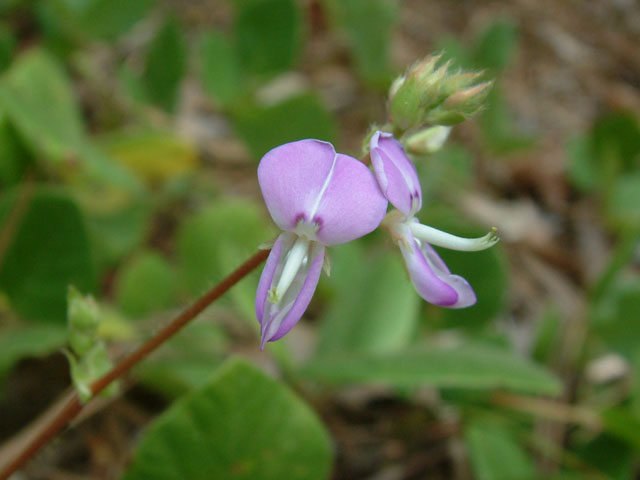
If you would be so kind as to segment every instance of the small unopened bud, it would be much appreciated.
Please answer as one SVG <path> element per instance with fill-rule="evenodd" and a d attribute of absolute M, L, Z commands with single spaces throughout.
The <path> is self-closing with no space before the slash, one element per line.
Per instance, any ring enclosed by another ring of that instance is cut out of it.
<path fill-rule="evenodd" d="M 74 286 L 69 286 L 67 298 L 68 304 L 67 317 L 68 315 L 68 324 L 70 329 L 79 330 L 85 332 L 92 332 L 96 330 L 100 321 L 100 314 L 98 306 L 91 296 L 83 296 Z"/>
<path fill-rule="evenodd" d="M 396 78 L 392 83 L 389 90 L 389 98 L 393 98 L 406 79 L 405 75 L 401 75 Z"/>
<path fill-rule="evenodd" d="M 407 140 L 406 145 L 407 149 L 412 153 L 421 154 L 433 153 L 441 149 L 449 135 L 452 127 L 446 126 L 438 125 L 423 130 L 413 135 Z"/>
<path fill-rule="evenodd" d="M 471 115 L 477 112 L 484 104 L 484 102 L 491 88 L 492 82 L 486 82 L 460 90 L 449 97 L 444 103 L 444 109 L 457 111 L 466 115 Z"/>
<path fill-rule="evenodd" d="M 424 126 L 425 124 L 440 125 L 454 125 L 463 121 L 480 110 L 487 96 L 491 82 L 477 83 L 484 74 L 480 72 L 451 72 L 451 61 L 439 66 L 441 55 L 427 57 L 409 68 L 404 76 L 398 78 L 391 87 L 389 110 L 394 132 L 398 130 L 403 132 Z"/>
<path fill-rule="evenodd" d="M 421 81 L 428 81 L 430 77 L 434 71 L 441 58 L 441 55 L 432 55 L 424 58 L 416 63 L 410 67 L 409 71 L 407 72 L 408 76 L 412 76 L 416 77 Z"/>
<path fill-rule="evenodd" d="M 465 72 L 449 76 L 447 80 L 445 88 L 446 88 L 448 96 L 452 95 L 459 91 L 471 86 L 476 82 L 483 76 L 483 72 Z"/>
<path fill-rule="evenodd" d="M 445 100 L 443 104 L 432 110 L 426 117 L 427 122 L 434 124 L 452 126 L 460 123 L 474 115 L 480 111 L 484 105 L 493 82 L 483 82 L 483 83 L 469 87 L 454 93 Z"/>

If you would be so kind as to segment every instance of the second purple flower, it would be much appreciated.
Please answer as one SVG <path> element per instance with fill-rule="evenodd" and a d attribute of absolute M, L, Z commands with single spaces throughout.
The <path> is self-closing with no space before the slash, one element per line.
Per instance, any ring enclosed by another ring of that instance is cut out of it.
<path fill-rule="evenodd" d="M 372 137 L 370 143 L 370 153 L 377 180 L 384 195 L 397 210 L 392 210 L 385 218 L 382 224 L 390 233 L 400 249 L 413 284 L 422 298 L 429 302 L 443 307 L 462 308 L 473 305 L 476 301 L 476 295 L 467 281 L 460 276 L 451 273 L 441 258 L 431 246 L 432 244 L 455 250 L 468 251 L 484 250 L 499 242 L 494 230 L 482 237 L 474 239 L 461 238 L 419 223 L 415 216 L 422 206 L 422 192 L 415 167 L 406 154 L 402 145 L 389 133 L 378 131 Z"/>

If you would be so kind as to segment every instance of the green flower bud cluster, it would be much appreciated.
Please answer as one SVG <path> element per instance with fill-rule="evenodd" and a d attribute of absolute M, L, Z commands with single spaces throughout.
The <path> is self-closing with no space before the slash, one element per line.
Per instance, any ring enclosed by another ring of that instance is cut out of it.
<path fill-rule="evenodd" d="M 483 107 L 491 86 L 492 82 L 480 82 L 482 72 L 451 72 L 450 61 L 439 66 L 441 55 L 427 57 L 410 67 L 404 76 L 395 80 L 390 91 L 390 109 L 391 121 L 395 128 L 405 131 L 427 125 L 438 125 L 449 126 L 458 124 L 475 114 Z"/>
<path fill-rule="evenodd" d="M 110 370 L 112 364 L 109 358 L 106 346 L 97 333 L 102 315 L 99 307 L 91 296 L 84 296 L 74 287 L 70 285 L 67 296 L 68 304 L 67 314 L 69 350 L 65 352 L 70 364 L 71 376 L 75 387 L 82 401 L 86 403 L 92 396 L 90 385 L 95 380 Z M 113 384 L 105 390 L 107 395 L 115 393 L 117 387 Z"/>

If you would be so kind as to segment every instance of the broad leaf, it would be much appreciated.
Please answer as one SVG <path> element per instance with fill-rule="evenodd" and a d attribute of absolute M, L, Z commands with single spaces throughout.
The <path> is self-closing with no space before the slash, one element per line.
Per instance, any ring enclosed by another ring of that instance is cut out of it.
<path fill-rule="evenodd" d="M 94 282 L 93 268 L 85 224 L 78 208 L 72 200 L 60 192 L 42 189 L 35 193 L 13 235 L 0 268 L 0 287 L 7 293 L 16 312 L 27 319 L 60 322 L 65 322 L 67 286 L 72 283 L 82 291 L 92 291 Z M 0 203 L 0 225 L 5 224 L 11 211 L 15 208 L 16 196 L 11 194 Z"/>
<path fill-rule="evenodd" d="M 139 447 L 132 465 L 124 476 L 124 480 L 204 480 L 213 478 L 259 480 L 322 480 L 328 477 L 331 461 L 331 448 L 327 433 L 315 415 L 304 402 L 280 384 L 245 362 L 235 361 L 220 369 L 215 377 L 204 387 L 184 397 L 158 418 L 148 430 Z"/>
<path fill-rule="evenodd" d="M 201 48 L 202 63 L 200 77 L 203 86 L 207 93 L 222 104 L 227 105 L 237 98 L 241 90 L 242 82 L 240 72 L 239 63 L 234 50 L 229 40 L 223 35 L 215 31 L 210 31 L 202 37 Z"/>
<path fill-rule="evenodd" d="M 174 109 L 177 99 L 179 86 L 185 69 L 187 53 L 185 42 L 182 32 L 177 22 L 169 19 L 157 33 L 150 44 L 142 79 L 150 101 L 165 110 L 170 111 Z"/>
<path fill-rule="evenodd" d="M 294 0 L 262 0 L 258 1 L 237 2 L 237 9 L 235 19 L 235 35 L 236 53 L 242 69 L 246 74 L 251 75 L 273 74 L 288 70 L 294 61 L 301 47 L 301 38 L 302 34 L 299 8 Z"/>
<path fill-rule="evenodd" d="M 328 4 L 331 12 L 346 35 L 352 56 L 358 72 L 365 80 L 379 86 L 385 86 L 391 77 L 389 66 L 389 49 L 392 31 L 397 15 L 397 8 L 394 2 L 386 0 L 329 0 Z"/>
<path fill-rule="evenodd" d="M 0 109 L 4 110 L 21 133 L 39 152 L 58 160 L 77 155 L 78 149 L 85 141 L 85 131 L 69 80 L 56 60 L 41 50 L 34 49 L 22 55 L 11 67 L 0 84 Z"/>

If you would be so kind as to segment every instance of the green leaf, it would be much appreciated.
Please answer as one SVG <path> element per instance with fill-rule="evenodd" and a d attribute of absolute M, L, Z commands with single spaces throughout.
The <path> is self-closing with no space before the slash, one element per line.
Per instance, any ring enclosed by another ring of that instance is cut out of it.
<path fill-rule="evenodd" d="M 369 382 L 384 383 L 403 388 L 407 387 L 426 386 L 472 389 L 501 389 L 544 394 L 557 394 L 560 390 L 560 384 L 556 378 L 545 369 L 515 354 L 500 349 L 477 345 L 461 345 L 451 347 L 435 346 L 407 349 L 401 352 L 336 354 L 316 359 L 302 368 L 303 373 L 312 378 L 333 383 L 356 383 Z"/>
<path fill-rule="evenodd" d="M 83 31 L 92 36 L 102 38 L 110 39 L 126 33 L 132 26 L 143 18 L 155 2 L 152 0 L 91 0 L 87 2 L 82 2 L 82 9 L 79 16 L 79 20 L 82 24 Z"/>
<path fill-rule="evenodd" d="M 150 44 L 142 79 L 150 101 L 156 105 L 170 112 L 174 109 L 177 99 L 179 86 L 185 70 L 187 53 L 186 44 L 181 30 L 176 20 L 168 20 L 157 33 Z"/>
<path fill-rule="evenodd" d="M 0 286 L 8 295 L 17 313 L 29 320 L 64 322 L 66 318 L 66 307 L 67 285 L 72 284 L 82 291 L 92 291 L 94 281 L 91 254 L 86 229 L 79 210 L 75 203 L 63 193 L 50 190 L 41 189 L 34 194 L 5 254 L 4 261 L 0 266 Z M 0 225 L 6 222 L 10 211 L 15 207 L 15 196 L 7 196 L 0 204 Z"/>
<path fill-rule="evenodd" d="M 618 171 L 623 172 L 633 172 L 639 170 L 638 158 L 640 154 L 640 125 L 635 115 L 625 112 L 612 112 L 599 117 L 596 121 L 591 131 L 592 147 L 595 155 L 601 163 L 608 160 L 615 163 Z"/>
<path fill-rule="evenodd" d="M 379 86 L 386 86 L 391 76 L 389 65 L 389 47 L 391 43 L 391 37 L 397 16 L 397 4 L 387 0 L 329 0 L 330 11 L 336 18 L 338 24 L 344 31 L 358 72 L 366 81 Z"/>
<path fill-rule="evenodd" d="M 638 174 L 638 159 L 640 155 L 640 127 L 634 115 L 622 112 L 612 112 L 601 116 L 597 119 L 587 135 L 576 137 L 567 144 L 567 153 L 569 157 L 569 174 L 572 181 L 578 188 L 588 191 L 594 189 L 610 195 L 615 195 L 617 178 L 624 174 Z"/>
<path fill-rule="evenodd" d="M 605 426 L 605 430 L 614 436 L 624 441 L 633 447 L 635 451 L 640 451 L 640 419 L 634 413 L 627 409 L 622 407 L 614 407 L 603 412 L 602 417 Z"/>
<path fill-rule="evenodd" d="M 115 299 L 118 306 L 125 314 L 138 318 L 146 316 L 155 312 L 167 309 L 174 305 L 176 288 L 174 271 L 166 260 L 157 253 L 150 251 L 145 251 L 140 253 L 128 262 L 118 271 L 115 283 Z"/>
<path fill-rule="evenodd" d="M 617 179 L 612 190 L 607 199 L 607 207 L 608 215 L 612 222 L 623 227 L 639 227 L 640 225 L 640 195 L 640 172 L 637 173 L 624 175 Z"/>
<path fill-rule="evenodd" d="M 633 450 L 628 444 L 607 434 L 601 434 L 585 445 L 580 447 L 577 452 L 585 464 L 607 475 L 607 478 L 613 480 L 633 480 L 636 460 Z"/>
<path fill-rule="evenodd" d="M 78 148 L 85 140 L 85 131 L 69 79 L 55 59 L 42 50 L 34 49 L 19 57 L 5 75 L 0 85 L 0 109 L 5 110 L 16 127 L 30 144 L 35 146 L 39 152 L 58 160 L 75 156 Z"/>
<path fill-rule="evenodd" d="M 0 24 L 0 73 L 6 70 L 10 64 L 12 59 L 13 54 L 16 46 L 16 40 L 13 35 L 11 31 L 6 25 Z"/>
<path fill-rule="evenodd" d="M 224 105 L 228 105 L 239 96 L 241 91 L 242 81 L 240 70 L 235 52 L 229 40 L 223 35 L 215 31 L 209 31 L 203 37 L 201 41 L 201 56 L 202 60 L 201 79 L 204 88 L 209 95 Z"/>
<path fill-rule="evenodd" d="M 589 137 L 582 135 L 574 137 L 567 141 L 565 148 L 569 162 L 568 163 L 568 175 L 574 186 L 583 191 L 588 191 L 598 187 L 598 180 L 597 163 L 594 158 Z"/>
<path fill-rule="evenodd" d="M 33 149 L 38 157 L 43 157 L 45 169 L 51 169 L 64 178 L 72 178 L 79 173 L 87 176 L 84 187 L 95 191 L 95 183 L 133 192 L 140 187 L 135 179 L 89 142 L 73 92 L 73 88 L 70 81 L 55 58 L 41 50 L 34 49 L 22 55 L 12 66 L 0 83 L 0 110 L 4 110 L 11 123 L 24 140 L 25 145 Z"/>
<path fill-rule="evenodd" d="M 472 423 L 465 428 L 465 440 L 475 477 L 479 480 L 531 480 L 535 478 L 535 470 L 532 462 L 506 429 L 496 424 L 477 421 Z"/>
<path fill-rule="evenodd" d="M 294 0 L 262 0 L 258 1 L 237 2 L 234 25 L 236 54 L 243 72 L 248 75 L 254 75 L 273 74 L 288 70 L 292 65 L 301 48 L 302 30 L 299 8 Z"/>
<path fill-rule="evenodd" d="M 288 142 L 309 138 L 314 138 L 334 142 L 336 137 L 336 126 L 334 118 L 315 94 L 304 94 L 283 101 L 275 105 L 263 108 L 259 107 L 247 108 L 236 112 L 233 123 L 237 133 L 246 143 L 255 158 L 259 159 L 270 149 Z"/>
<path fill-rule="evenodd" d="M 507 19 L 494 21 L 482 34 L 479 39 L 475 42 L 472 56 L 474 63 L 477 68 L 490 69 L 495 71 L 505 69 L 510 62 L 515 48 L 517 44 L 517 34 L 516 27 L 513 22 Z"/>
<path fill-rule="evenodd" d="M 620 280 L 611 286 L 609 291 L 595 305 L 591 313 L 591 323 L 593 331 L 606 343 L 608 347 L 626 356 L 632 361 L 637 349 L 637 340 L 640 336 L 640 280 L 631 281 Z"/>
<path fill-rule="evenodd" d="M 17 184 L 33 160 L 26 147 L 7 117 L 0 114 L 0 186 L 9 186 Z"/>
<path fill-rule="evenodd" d="M 9 327 L 4 327 L 0 333 L 0 379 L 21 359 L 26 357 L 43 356 L 62 348 L 66 342 L 67 331 L 65 325 L 59 325 L 38 324 L 34 325 L 17 325 Z"/>
<path fill-rule="evenodd" d="M 267 221 L 266 213 L 251 202 L 239 200 L 232 201 L 226 200 L 214 203 L 184 221 L 177 234 L 177 256 L 181 265 L 186 285 L 192 294 L 199 295 L 237 267 L 238 263 L 251 256 L 262 243 L 272 240 L 274 234 Z M 254 302 L 259 272 L 254 272 L 231 290 L 230 294 L 235 304 L 247 318 L 254 318 Z"/>
<path fill-rule="evenodd" d="M 242 361 L 233 361 L 218 371 L 216 376 L 203 388 L 184 397 L 152 423 L 142 441 L 131 466 L 124 476 L 124 480 L 204 480 L 213 478 L 259 480 L 322 480 L 328 477 L 331 464 L 331 447 L 327 432 L 309 407 L 290 391 L 260 371 Z"/>
<path fill-rule="evenodd" d="M 399 259 L 391 254 L 373 258 L 355 244 L 349 244 L 331 249 L 332 264 L 340 265 L 341 272 L 336 272 L 334 276 L 339 279 L 334 297 L 331 301 L 328 312 L 322 319 L 318 349 L 318 355 L 322 356 L 339 351 L 345 352 L 388 351 L 397 350 L 407 345 L 415 332 L 418 315 L 419 298 L 416 294 Z"/>

